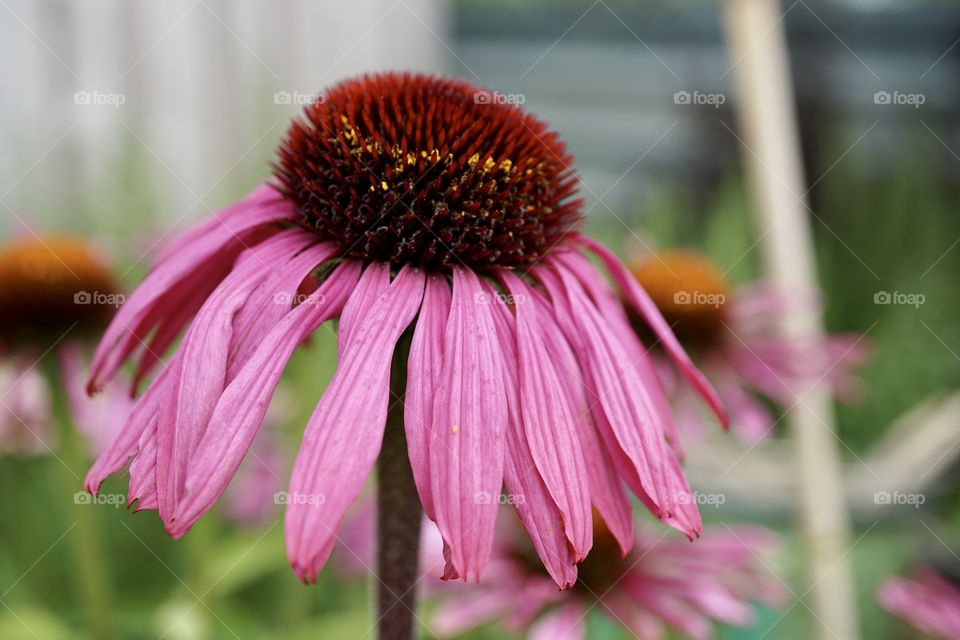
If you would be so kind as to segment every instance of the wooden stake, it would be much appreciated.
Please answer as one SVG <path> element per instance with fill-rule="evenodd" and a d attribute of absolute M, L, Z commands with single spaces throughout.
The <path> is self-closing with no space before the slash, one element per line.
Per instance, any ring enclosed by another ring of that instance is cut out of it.
<path fill-rule="evenodd" d="M 751 184 L 754 209 L 766 271 L 775 285 L 787 293 L 816 289 L 813 246 L 808 221 L 805 185 L 793 105 L 793 95 L 781 6 L 777 0 L 725 0 L 726 32 L 731 56 L 747 173 Z M 844 497 L 840 458 L 830 399 L 819 389 L 797 389 L 797 402 L 789 417 L 800 470 L 798 504 L 807 557 L 806 562 L 810 590 L 805 600 L 812 613 L 810 637 L 825 640 L 856 640 L 860 633 L 850 555 L 850 525 Z M 798 339 L 817 336 L 822 330 L 819 313 L 792 314 L 782 328 L 786 335 Z"/>

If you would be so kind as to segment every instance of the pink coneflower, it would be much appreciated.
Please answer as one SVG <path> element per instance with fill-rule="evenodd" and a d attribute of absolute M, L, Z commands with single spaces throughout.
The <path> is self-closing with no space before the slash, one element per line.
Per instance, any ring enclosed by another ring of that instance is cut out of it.
<path fill-rule="evenodd" d="M 811 385 L 821 384 L 842 399 L 850 399 L 859 386 L 851 370 L 866 358 L 866 346 L 858 336 L 832 335 L 803 345 L 779 335 L 779 325 L 787 314 L 808 312 L 817 301 L 809 294 L 787 296 L 762 283 L 738 287 L 731 286 L 718 266 L 705 256 L 690 250 L 664 251 L 634 262 L 630 270 L 669 323 L 680 341 L 714 384 L 730 413 L 732 429 L 744 442 L 754 443 L 770 435 L 776 422 L 767 403 L 788 407 L 796 401 L 796 393 L 806 391 Z M 669 368 L 662 367 L 667 388 L 674 399 L 679 423 L 685 436 L 702 432 L 703 415 L 686 389 L 674 383 Z M 640 334 L 648 331 L 640 325 Z"/>
<path fill-rule="evenodd" d="M 913 579 L 892 578 L 881 585 L 877 595 L 880 604 L 892 614 L 903 619 L 917 630 L 939 640 L 954 640 L 960 636 L 960 588 L 954 580 L 948 579 L 933 569 L 926 568 L 918 572 Z"/>
<path fill-rule="evenodd" d="M 390 73 L 341 82 L 305 109 L 280 146 L 274 180 L 180 237 L 118 313 L 96 352 L 90 387 L 99 388 L 139 349 L 138 374 L 142 377 L 189 324 L 178 350 L 135 406 L 131 420 L 86 478 L 90 491 L 132 459 L 130 496 L 158 512 L 172 536 L 181 536 L 219 498 L 247 451 L 293 349 L 327 321 L 338 317 L 338 367 L 307 425 L 290 483 L 284 526 L 290 562 L 302 580 L 313 580 L 335 546 L 337 526 L 380 455 L 381 517 L 398 523 L 415 545 L 420 506 L 437 525 L 446 544 L 446 577 L 477 580 L 490 555 L 497 504 L 479 497 L 499 494 L 503 485 L 528 497 L 519 514 L 558 584 L 570 587 L 591 544 L 591 506 L 595 506 L 626 549 L 632 541 L 628 485 L 653 514 L 692 537 L 700 534 L 700 518 L 676 459 L 664 441 L 672 420 L 663 391 L 610 285 L 584 254 L 598 255 L 630 307 L 645 319 L 681 371 L 719 414 L 718 401 L 642 288 L 609 251 L 577 232 L 582 204 L 575 197 L 576 178 L 562 142 L 540 120 L 468 83 L 431 76 Z M 415 512 L 402 502 L 413 482 Z M 416 553 L 398 553 L 406 561 L 416 568 Z"/>
<path fill-rule="evenodd" d="M 0 248 L 0 414 L 0 452 L 23 454 L 48 454 L 58 443 L 54 403 L 57 395 L 52 385 L 61 386 L 62 401 L 69 411 L 71 422 L 85 437 L 92 452 L 97 455 L 119 430 L 132 403 L 127 394 L 116 385 L 97 398 L 88 398 L 84 392 L 86 350 L 83 342 L 105 326 L 118 300 L 118 286 L 101 256 L 83 239 L 64 235 L 19 239 Z"/>
<path fill-rule="evenodd" d="M 529 545 L 516 536 L 500 535 L 490 567 L 492 579 L 481 585 L 443 595 L 429 627 L 440 636 L 456 635 L 481 625 L 497 622 L 514 632 L 526 632 L 526 637 L 571 640 L 586 638 L 586 619 L 591 610 L 606 616 L 640 638 L 663 638 L 666 626 L 689 638 L 713 638 L 715 623 L 744 627 L 753 623 L 752 601 L 780 607 L 785 597 L 783 585 L 767 566 L 765 558 L 780 544 L 774 532 L 755 526 L 708 528 L 696 545 L 648 531 L 638 532 L 633 551 L 622 557 L 618 541 L 600 523 L 594 530 L 594 548 L 580 566 L 580 580 L 570 591 L 557 591 L 552 580 L 533 561 Z"/>

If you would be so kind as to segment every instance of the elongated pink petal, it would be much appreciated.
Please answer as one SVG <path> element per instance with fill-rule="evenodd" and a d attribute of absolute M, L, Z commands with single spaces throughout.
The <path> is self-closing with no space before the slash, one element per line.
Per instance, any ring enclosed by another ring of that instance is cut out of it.
<path fill-rule="evenodd" d="M 138 444 L 139 453 L 131 464 L 129 470 L 128 506 L 134 502 L 138 502 L 137 511 L 156 507 L 145 506 L 144 496 L 151 496 L 156 500 L 156 466 L 157 444 L 157 422 L 155 417 L 142 435 Z"/>
<path fill-rule="evenodd" d="M 506 448 L 504 466 L 504 483 L 506 490 L 514 505 L 521 522 L 546 570 L 561 589 L 568 589 L 576 582 L 578 572 L 574 553 L 565 531 L 557 525 L 564 517 L 543 481 L 532 457 L 524 434 L 520 406 L 517 360 L 516 331 L 514 318 L 506 306 L 498 304 L 495 308 L 494 319 L 498 336 L 497 340 L 502 345 L 506 365 L 503 369 L 507 396 L 508 423 L 506 429 Z M 489 284 L 485 284 L 487 299 L 496 300 L 496 293 Z"/>
<path fill-rule="evenodd" d="M 231 346 L 234 316 L 251 293 L 276 265 L 313 242 L 313 238 L 302 229 L 292 228 L 279 233 L 240 255 L 236 266 L 204 303 L 190 327 L 179 350 L 183 352 L 181 372 L 177 379 L 177 397 L 172 416 L 166 406 L 161 414 L 157 465 L 165 480 L 158 489 L 161 517 L 168 525 L 176 510 L 176 506 L 183 492 L 183 485 L 190 460 L 204 433 L 217 402 L 225 387 L 227 360 Z M 172 428 L 173 434 L 171 438 L 167 428 Z"/>
<path fill-rule="evenodd" d="M 621 344 L 575 278 L 559 263 L 555 263 L 556 271 L 540 268 L 535 271 L 554 301 L 563 311 L 556 316 L 567 335 L 574 337 L 577 348 L 581 350 L 590 389 L 598 400 L 594 416 L 598 429 L 605 439 L 623 478 L 654 514 L 692 537 L 700 535 L 699 518 L 688 488 L 674 457 L 665 441 L 664 421 L 672 418 L 661 414 L 662 404 L 653 400 L 652 395 L 663 391 L 645 386 Z"/>
<path fill-rule="evenodd" d="M 290 310 L 299 299 L 301 284 L 316 267 L 336 254 L 337 248 L 333 243 L 321 243 L 306 248 L 281 268 L 274 270 L 251 294 L 247 302 L 235 316 L 233 330 L 233 347 L 228 359 L 227 382 L 231 381 L 259 346 L 262 339 Z M 323 305 L 322 292 L 311 292 L 312 298 L 305 294 L 304 299 L 313 303 Z"/>
<path fill-rule="evenodd" d="M 340 312 L 347 298 L 356 285 L 360 270 L 360 262 L 348 261 L 337 268 L 311 298 L 288 313 L 262 340 L 260 346 L 220 397 L 205 433 L 191 461 L 185 483 L 185 494 L 178 506 L 173 522 L 166 530 L 177 537 L 186 533 L 199 517 L 213 505 L 223 492 L 240 465 L 260 427 L 283 370 L 296 347 L 323 323 Z"/>
<path fill-rule="evenodd" d="M 424 511 L 428 518 L 434 519 L 433 505 L 430 488 L 430 478 L 428 449 L 430 428 L 432 424 L 433 402 L 437 390 L 443 355 L 445 329 L 450 308 L 451 296 L 450 286 L 445 276 L 435 274 L 427 276 L 423 301 L 410 346 L 404 413 L 404 422 L 409 458 L 414 478 Z"/>
<path fill-rule="evenodd" d="M 674 453 L 664 452 L 664 459 L 668 461 L 664 469 L 667 492 L 667 504 L 661 503 L 665 522 L 692 537 L 699 534 L 702 528 L 702 522 L 692 493 L 681 470 L 679 462 L 683 455 L 683 448 L 678 435 L 672 410 L 664 392 L 652 358 L 637 338 L 621 306 L 584 257 L 574 251 L 565 251 L 555 258 L 575 275 L 596 305 L 599 312 L 626 351 L 630 363 L 637 375 L 651 405 L 651 414 L 655 417 Z M 612 430 L 604 423 L 602 430 L 612 442 Z M 637 493 L 642 501 L 649 505 L 650 497 Z"/>
<path fill-rule="evenodd" d="M 174 369 L 180 366 L 176 357 L 158 376 L 151 386 L 134 404 L 118 435 L 109 446 L 97 459 L 87 474 L 85 481 L 86 490 L 95 494 L 106 477 L 122 469 L 130 459 L 138 454 L 140 437 L 156 422 L 160 405 L 167 400 L 165 396 L 171 394 L 173 389 L 171 377 Z"/>
<path fill-rule="evenodd" d="M 434 407 L 429 452 L 432 497 L 437 526 L 451 553 L 445 575 L 477 581 L 490 556 L 498 500 L 482 498 L 499 496 L 503 482 L 504 434 L 507 418 L 501 347 L 497 345 L 492 310 L 488 304 L 477 302 L 485 294 L 478 277 L 469 270 L 456 267 L 453 271 L 453 289 L 451 309 L 445 333 L 444 359 Z"/>
<path fill-rule="evenodd" d="M 210 289 L 200 288 L 200 282 L 212 288 L 216 283 L 216 275 L 225 276 L 237 255 L 243 250 L 251 232 L 276 221 L 292 219 L 295 215 L 294 206 L 278 195 L 266 200 L 261 190 L 214 218 L 206 221 L 197 229 L 187 232 L 190 242 L 179 242 L 184 248 L 168 255 L 147 277 L 119 309 L 99 344 L 93 358 L 88 388 L 92 391 L 98 389 L 114 375 L 124 360 L 141 345 L 155 325 L 163 318 L 169 318 L 186 305 L 196 308 Z"/>
<path fill-rule="evenodd" d="M 543 481 L 561 512 L 564 528 L 575 551 L 577 562 L 584 559 L 592 546 L 592 520 L 589 482 L 582 451 L 576 431 L 575 408 L 571 405 L 573 398 L 564 392 L 561 376 L 567 373 L 558 370 L 543 338 L 543 303 L 521 279 L 509 272 L 504 271 L 499 274 L 514 300 L 519 376 L 519 396 L 524 433 L 530 452 Z"/>
<path fill-rule="evenodd" d="M 325 563 L 336 540 L 336 530 L 346 509 L 359 493 L 380 450 L 390 398 L 389 388 L 392 357 L 396 343 L 416 314 L 422 299 L 425 278 L 420 270 L 404 267 L 390 284 L 390 265 L 375 263 L 367 267 L 341 316 L 341 326 L 349 337 L 341 344 L 341 358 L 336 372 L 307 425 L 291 479 L 290 498 L 285 517 L 285 530 L 289 557 L 295 571 L 305 581 L 312 580 Z"/>
<path fill-rule="evenodd" d="M 655 411 L 662 419 L 662 424 L 667 440 L 682 461 L 684 455 L 682 443 L 678 434 L 672 410 L 663 389 L 663 385 L 653 357 L 640 341 L 630 323 L 622 305 L 586 258 L 576 251 L 557 252 L 556 260 L 564 265 L 576 276 L 606 322 L 608 326 L 616 335 L 645 388 L 651 390 L 650 399 L 654 404 Z"/>
<path fill-rule="evenodd" d="M 629 302 L 647 323 L 661 342 L 664 348 L 682 374 L 717 416 L 724 428 L 728 427 L 729 421 L 720 398 L 709 382 L 693 364 L 653 301 L 616 256 L 601 244 L 585 236 L 578 236 L 577 241 L 598 256 Z"/>
<path fill-rule="evenodd" d="M 598 400 L 592 396 L 588 402 L 585 378 L 571 348 L 551 313 L 542 313 L 540 319 L 547 346 L 557 365 L 564 395 L 572 399 L 577 424 L 576 428 L 589 478 L 591 502 L 618 543 L 623 554 L 629 551 L 634 542 L 632 506 L 619 474 L 609 453 L 601 442 L 591 416 L 591 410 Z M 539 296 L 543 305 L 549 304 L 543 297 Z"/>

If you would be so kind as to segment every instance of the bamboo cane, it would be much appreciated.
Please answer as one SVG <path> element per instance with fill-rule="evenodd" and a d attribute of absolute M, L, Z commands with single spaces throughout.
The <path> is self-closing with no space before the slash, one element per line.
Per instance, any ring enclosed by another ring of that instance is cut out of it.
<path fill-rule="evenodd" d="M 802 170 L 781 6 L 777 0 L 728 0 L 724 4 L 726 16 L 726 35 L 731 56 L 747 172 L 751 184 L 754 212 L 767 273 L 775 285 L 786 292 L 812 289 L 816 281 L 811 232 L 808 224 L 805 181 Z M 788 418 L 800 470 L 798 506 L 805 546 L 809 593 L 801 595 L 812 611 L 810 638 L 854 640 L 860 635 L 850 554 L 850 523 L 844 497 L 840 458 L 829 399 L 821 390 L 797 389 L 796 405 Z M 818 335 L 822 330 L 819 313 L 791 315 L 782 328 L 786 335 L 799 339 Z"/>

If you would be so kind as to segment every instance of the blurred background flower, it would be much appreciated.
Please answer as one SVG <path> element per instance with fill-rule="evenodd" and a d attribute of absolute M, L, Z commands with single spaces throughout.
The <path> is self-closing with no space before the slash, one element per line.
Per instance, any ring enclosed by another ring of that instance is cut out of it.
<path fill-rule="evenodd" d="M 479 626 L 497 622 L 530 638 L 551 638 L 573 640 L 587 638 L 588 616 L 595 611 L 640 638 L 663 638 L 666 626 L 690 638 L 709 638 L 714 636 L 714 622 L 745 628 L 754 623 L 753 603 L 763 603 L 770 607 L 783 607 L 787 590 L 767 565 L 778 544 L 777 535 L 760 527 L 726 526 L 706 530 L 697 545 L 646 529 L 637 532 L 635 547 L 624 556 L 616 539 L 597 518 L 593 549 L 581 565 L 579 580 L 569 591 L 556 591 L 544 571 L 537 566 L 532 550 L 522 537 L 505 535 L 496 549 L 491 579 L 478 587 L 453 591 L 449 596 L 437 587 L 440 603 L 429 626 L 442 637 L 454 636 Z"/>
<path fill-rule="evenodd" d="M 852 369 L 867 359 L 868 343 L 863 335 L 833 335 L 813 337 L 803 341 L 786 337 L 778 332 L 785 318 L 794 313 L 804 313 L 820 304 L 814 292 L 798 290 L 788 294 L 762 281 L 736 287 L 728 283 L 719 266 L 702 254 L 689 250 L 673 250 L 636 258 L 632 264 L 633 275 L 648 292 L 682 343 L 716 387 L 730 414 L 731 427 L 736 436 L 749 446 L 772 435 L 778 421 L 766 405 L 773 401 L 781 412 L 797 402 L 796 391 L 821 383 L 840 399 L 851 400 L 859 386 Z M 696 398 L 677 382 L 669 367 L 660 366 L 660 373 L 677 409 L 682 441 L 701 440 L 704 428 L 712 428 L 713 420 L 703 414 Z"/>

